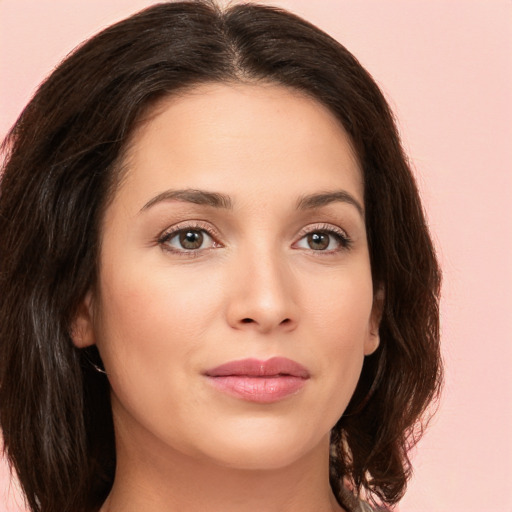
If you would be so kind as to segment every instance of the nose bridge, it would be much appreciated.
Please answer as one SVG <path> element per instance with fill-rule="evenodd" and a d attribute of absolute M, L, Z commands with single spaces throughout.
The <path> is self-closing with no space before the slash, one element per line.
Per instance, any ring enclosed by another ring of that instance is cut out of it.
<path fill-rule="evenodd" d="M 237 260 L 238 271 L 236 275 L 237 282 L 230 306 L 230 321 L 233 326 L 249 328 L 267 332 L 276 328 L 289 329 L 297 323 L 297 309 L 295 299 L 293 277 L 289 264 L 284 253 L 284 248 L 268 239 L 260 239 L 244 245 L 240 250 Z"/>

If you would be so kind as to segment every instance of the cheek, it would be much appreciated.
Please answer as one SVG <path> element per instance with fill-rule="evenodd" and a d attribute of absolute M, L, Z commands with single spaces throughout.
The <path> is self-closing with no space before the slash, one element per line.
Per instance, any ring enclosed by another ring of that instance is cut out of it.
<path fill-rule="evenodd" d="M 369 267 L 361 264 L 361 268 L 350 268 L 324 275 L 322 280 L 311 286 L 312 282 L 306 283 L 301 291 L 302 309 L 305 313 L 304 320 L 312 322 L 319 333 L 323 332 L 329 340 L 333 340 L 335 347 L 352 346 L 362 349 L 361 340 L 368 336 L 373 300 L 372 282 Z"/>
<path fill-rule="evenodd" d="M 368 339 L 373 296 L 371 277 L 369 271 L 344 274 L 340 272 L 323 282 L 324 287 L 311 287 L 309 292 L 303 291 L 303 297 L 305 297 L 304 310 L 310 312 L 306 317 L 311 332 L 314 336 L 315 342 L 309 344 L 308 349 L 311 357 L 319 360 L 319 373 L 325 376 L 326 400 L 325 407 L 332 412 L 332 419 L 336 421 L 346 407 L 358 382 L 364 360 L 365 344 Z"/>
<path fill-rule="evenodd" d="M 199 284 L 181 279 L 179 275 L 169 276 L 157 270 L 139 272 L 135 268 L 132 272 L 114 273 L 103 276 L 102 282 L 109 284 L 102 286 L 100 314 L 97 324 L 97 343 L 105 365 L 110 374 L 113 388 L 115 387 L 115 376 L 125 379 L 160 374 L 167 376 L 173 368 L 173 378 L 179 378 L 180 374 L 193 360 L 189 355 L 205 340 L 205 323 L 213 310 L 212 299 L 208 295 L 198 293 Z"/>
<path fill-rule="evenodd" d="M 102 283 L 109 283 L 101 289 L 101 313 L 97 326 L 97 344 L 107 372 L 113 394 L 114 416 L 124 424 L 133 426 L 133 418 L 150 430 L 156 425 L 161 425 L 164 431 L 173 432 L 181 417 L 185 418 L 193 413 L 194 402 L 181 400 L 184 388 L 190 396 L 198 396 L 190 388 L 188 376 L 196 371 L 198 350 L 204 343 L 206 334 L 202 322 L 206 321 L 206 310 L 211 307 L 208 298 L 192 291 L 194 287 L 178 280 L 168 278 L 161 272 L 146 272 L 142 276 L 134 271 L 129 278 L 124 278 L 125 273 L 105 276 Z"/>

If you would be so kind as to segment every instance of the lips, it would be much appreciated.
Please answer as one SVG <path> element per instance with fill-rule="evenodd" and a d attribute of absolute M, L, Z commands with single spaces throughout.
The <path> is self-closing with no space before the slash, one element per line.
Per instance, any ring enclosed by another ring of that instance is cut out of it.
<path fill-rule="evenodd" d="M 229 362 L 208 370 L 204 373 L 208 380 L 217 390 L 247 401 L 262 403 L 270 403 L 282 400 L 287 397 L 298 393 L 304 386 L 311 375 L 305 367 L 294 361 L 283 357 L 275 357 L 265 361 L 254 359 L 246 359 Z"/>

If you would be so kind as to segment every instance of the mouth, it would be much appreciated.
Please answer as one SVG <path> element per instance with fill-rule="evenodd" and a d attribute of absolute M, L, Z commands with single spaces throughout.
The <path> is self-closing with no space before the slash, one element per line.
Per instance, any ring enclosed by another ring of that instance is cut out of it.
<path fill-rule="evenodd" d="M 254 359 L 247 359 L 232 361 L 208 370 L 204 373 L 210 384 L 219 391 L 243 400 L 260 403 L 270 403 L 279 401 L 297 393 L 303 388 L 310 376 L 309 372 L 305 367 L 294 361 L 283 357 L 275 357 L 265 361 Z"/>

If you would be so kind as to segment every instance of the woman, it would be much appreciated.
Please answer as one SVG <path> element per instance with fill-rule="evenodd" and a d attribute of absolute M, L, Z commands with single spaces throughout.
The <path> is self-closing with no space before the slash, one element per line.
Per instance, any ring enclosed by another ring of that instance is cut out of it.
<path fill-rule="evenodd" d="M 6 157 L 0 195 L 1 280 L 0 317 L 0 418 L 7 454 L 33 511 L 227 510 L 303 511 L 364 510 L 368 504 L 392 505 L 402 497 L 411 467 L 406 453 L 419 437 L 424 411 L 438 393 L 441 379 L 438 325 L 439 272 L 416 188 L 386 102 L 372 79 L 347 50 L 315 27 L 285 11 L 249 4 L 223 10 L 208 1 L 159 4 L 103 31 L 66 58 L 40 88 L 3 144 Z"/>

